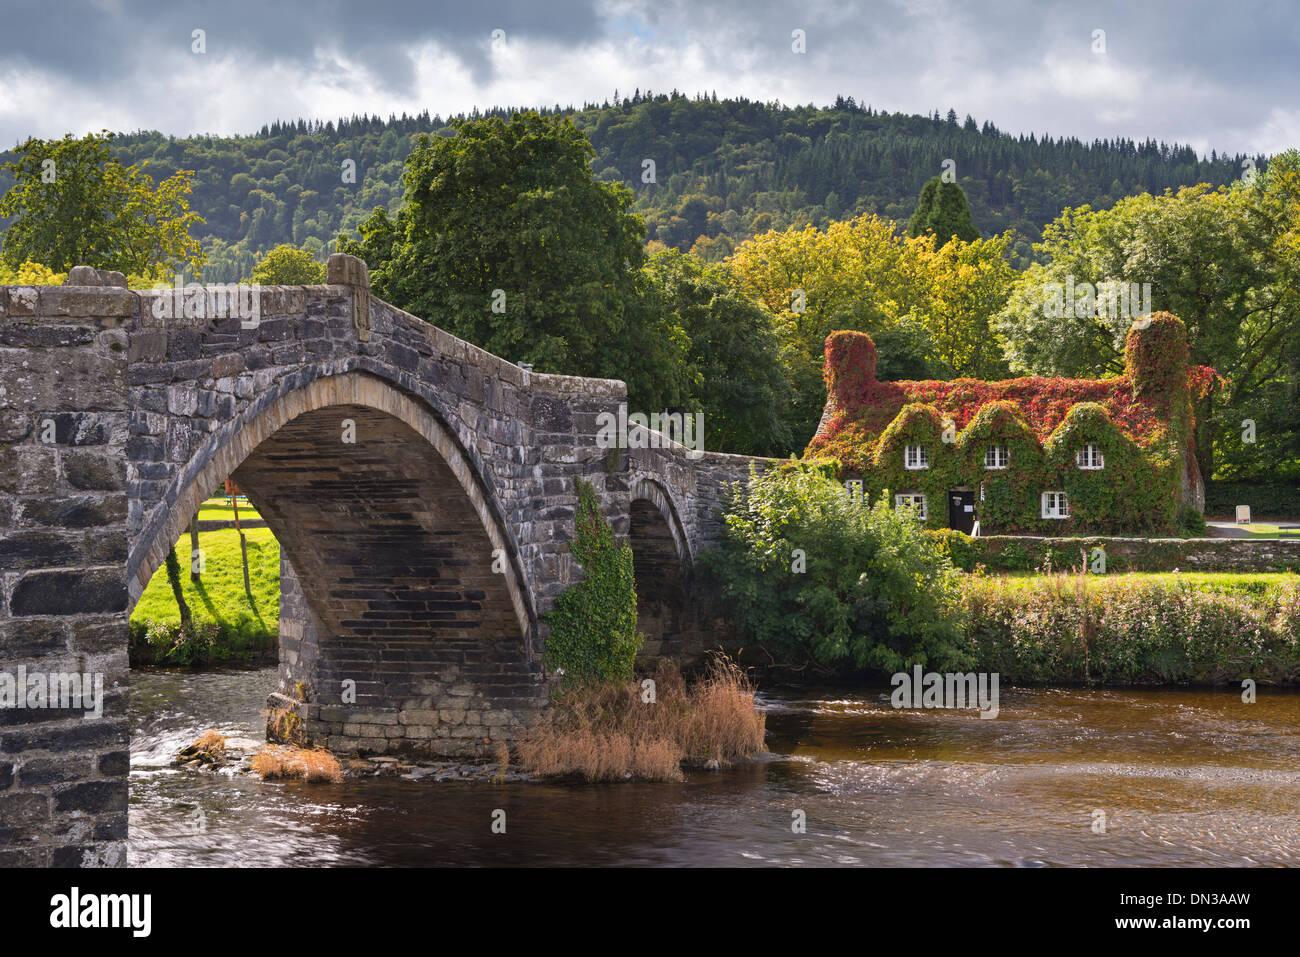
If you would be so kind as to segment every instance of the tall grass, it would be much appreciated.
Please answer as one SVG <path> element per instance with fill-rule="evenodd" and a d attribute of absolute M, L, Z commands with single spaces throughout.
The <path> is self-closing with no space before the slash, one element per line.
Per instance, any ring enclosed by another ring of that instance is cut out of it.
<path fill-rule="evenodd" d="M 689 688 L 676 664 L 664 661 L 650 678 L 654 685 L 634 681 L 599 684 L 566 692 L 530 728 L 517 744 L 522 767 L 543 776 L 580 776 L 589 781 L 632 779 L 667 781 L 681 780 L 683 762 L 724 764 L 762 752 L 765 734 L 765 716 L 756 706 L 753 686 L 734 662 L 720 656 L 715 658 L 704 675 Z"/>
<path fill-rule="evenodd" d="M 1083 682 L 1107 684 L 1222 683 L 1251 678 L 1267 683 L 1300 683 L 1300 582 L 1293 575 L 1250 589 L 1201 581 L 1180 581 L 1178 576 L 1092 576 L 1078 572 L 1041 575 L 1029 580 L 968 576 L 962 585 L 965 635 L 980 669 L 999 672 L 1004 680 L 1024 683 Z"/>

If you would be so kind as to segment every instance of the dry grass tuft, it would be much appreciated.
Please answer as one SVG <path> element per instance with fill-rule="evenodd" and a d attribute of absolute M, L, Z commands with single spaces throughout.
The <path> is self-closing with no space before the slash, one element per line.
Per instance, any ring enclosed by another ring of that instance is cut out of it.
<path fill-rule="evenodd" d="M 205 732 L 191 744 L 179 752 L 177 760 L 184 761 L 197 759 L 203 764 L 217 763 L 224 760 L 226 743 L 227 739 L 214 728 Z"/>
<path fill-rule="evenodd" d="M 627 779 L 682 780 L 681 763 L 714 761 L 720 766 L 763 751 L 766 718 L 754 705 L 754 689 L 737 665 L 720 656 L 714 660 L 704 677 L 689 688 L 675 663 L 663 662 L 652 676 L 654 701 L 647 701 L 647 688 L 640 682 L 606 684 L 570 691 L 546 711 L 518 743 L 519 757 L 524 769 L 546 776 L 579 775 L 590 781 Z"/>
<path fill-rule="evenodd" d="M 333 754 L 323 749 L 309 749 L 276 745 L 268 745 L 252 756 L 250 762 L 251 769 L 264 779 L 295 779 L 313 782 L 340 782 L 343 777 L 341 766 Z"/>

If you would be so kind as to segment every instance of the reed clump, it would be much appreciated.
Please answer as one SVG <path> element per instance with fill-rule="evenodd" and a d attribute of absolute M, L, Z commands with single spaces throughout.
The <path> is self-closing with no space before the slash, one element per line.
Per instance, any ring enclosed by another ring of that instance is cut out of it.
<path fill-rule="evenodd" d="M 732 660 L 715 656 L 704 674 L 689 686 L 675 663 L 663 661 L 654 673 L 641 681 L 600 683 L 566 691 L 532 726 L 517 743 L 521 767 L 541 776 L 580 776 L 589 781 L 638 780 L 681 781 L 683 764 L 725 765 L 763 751 L 766 717 L 756 705 L 753 685 Z"/>
<path fill-rule="evenodd" d="M 280 745 L 269 745 L 261 749 L 250 758 L 250 768 L 264 779 L 278 779 L 301 780 L 311 782 L 340 782 L 343 778 L 342 768 L 333 754 L 324 749 L 311 749 Z"/>

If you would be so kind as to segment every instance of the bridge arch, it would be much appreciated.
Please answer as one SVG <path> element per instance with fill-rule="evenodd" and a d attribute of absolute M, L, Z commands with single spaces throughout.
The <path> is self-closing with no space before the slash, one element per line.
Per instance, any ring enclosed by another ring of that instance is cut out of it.
<path fill-rule="evenodd" d="M 691 572 L 693 564 L 690 542 L 680 518 L 680 512 L 671 494 L 659 481 L 641 476 L 630 485 L 629 537 L 637 586 L 638 629 L 647 637 L 642 654 L 659 655 L 670 651 L 675 638 L 687 627 Z"/>
<path fill-rule="evenodd" d="M 172 484 L 164 500 L 172 500 L 161 521 L 134 538 L 128 557 L 130 608 L 134 604 L 212 490 L 233 474 L 265 441 L 298 416 L 332 407 L 358 406 L 389 415 L 422 437 L 448 466 L 482 522 L 494 553 L 505 558 L 504 577 L 521 632 L 531 644 L 536 631 L 536 612 L 521 569 L 518 548 L 492 491 L 441 416 L 425 403 L 371 373 L 352 371 L 318 378 L 261 406 L 252 405 L 207 440 Z"/>

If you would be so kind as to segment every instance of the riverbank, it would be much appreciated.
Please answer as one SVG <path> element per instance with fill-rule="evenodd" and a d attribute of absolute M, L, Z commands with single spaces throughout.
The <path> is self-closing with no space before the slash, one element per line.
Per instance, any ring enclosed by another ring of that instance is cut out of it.
<path fill-rule="evenodd" d="M 1003 681 L 1029 685 L 1074 684 L 1115 686 L 1241 683 L 1247 679 L 1266 684 L 1292 685 L 1300 682 L 1300 576 L 1290 575 L 1264 578 L 1071 574 L 1010 578 L 963 576 L 959 612 L 964 622 L 963 639 L 977 671 L 998 673 Z"/>

